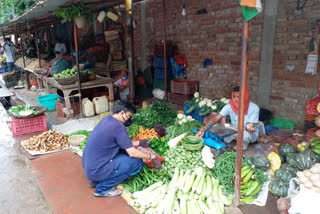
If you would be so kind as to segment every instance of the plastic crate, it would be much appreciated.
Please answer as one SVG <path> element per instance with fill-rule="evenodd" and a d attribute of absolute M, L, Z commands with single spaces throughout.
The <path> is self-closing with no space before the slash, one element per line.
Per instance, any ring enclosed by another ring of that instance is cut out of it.
<path fill-rule="evenodd" d="M 36 117 L 27 119 L 17 119 L 13 117 L 11 117 L 11 128 L 13 136 L 19 136 L 24 134 L 29 133 L 40 131 L 47 131 L 46 115 L 41 115 Z"/>
<path fill-rule="evenodd" d="M 189 106 L 188 108 L 185 104 L 184 106 L 184 114 L 188 116 L 190 116 L 188 115 L 192 116 L 192 118 L 199 121 L 204 122 L 204 118 L 199 115 L 199 108 L 197 108 L 190 114 L 185 113 L 189 110 Z"/>
<path fill-rule="evenodd" d="M 320 97 L 318 97 L 313 99 L 312 99 L 308 101 L 307 100 L 306 109 L 306 114 L 312 115 L 316 115 L 316 116 L 320 115 L 320 114 L 317 110 L 317 106 L 320 102 Z"/>
<path fill-rule="evenodd" d="M 316 137 L 318 136 L 314 133 L 318 130 L 320 129 L 317 127 L 314 128 L 312 128 L 307 131 L 306 141 L 309 142 L 311 138 Z"/>
<path fill-rule="evenodd" d="M 184 105 L 185 102 L 191 99 L 192 99 L 193 95 L 181 94 L 171 93 L 171 102 L 174 104 L 180 105 Z"/>
<path fill-rule="evenodd" d="M 66 106 L 65 102 L 64 104 L 63 104 L 58 101 L 56 101 L 56 110 L 57 114 L 61 117 L 66 117 L 66 115 L 63 111 L 63 108 L 67 107 Z M 71 103 L 71 107 L 73 111 L 74 116 L 75 115 L 80 114 L 80 103 L 78 102 L 73 102 L 75 103 Z"/>
<path fill-rule="evenodd" d="M 171 90 L 173 93 L 184 94 L 193 94 L 198 91 L 199 87 L 197 86 L 199 85 L 198 81 L 190 80 L 179 79 L 177 80 L 172 80 L 171 83 Z"/>

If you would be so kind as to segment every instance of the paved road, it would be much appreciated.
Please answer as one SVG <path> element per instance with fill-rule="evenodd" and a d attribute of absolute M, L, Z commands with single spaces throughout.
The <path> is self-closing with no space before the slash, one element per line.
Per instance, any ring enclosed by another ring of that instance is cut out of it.
<path fill-rule="evenodd" d="M 0 102 L 0 213 L 13 214 L 46 214 L 52 213 L 43 195 L 32 174 L 28 168 L 27 161 L 30 161 L 22 154 L 20 154 L 16 148 L 15 140 L 12 136 L 11 132 L 6 123 L 8 115 Z"/>

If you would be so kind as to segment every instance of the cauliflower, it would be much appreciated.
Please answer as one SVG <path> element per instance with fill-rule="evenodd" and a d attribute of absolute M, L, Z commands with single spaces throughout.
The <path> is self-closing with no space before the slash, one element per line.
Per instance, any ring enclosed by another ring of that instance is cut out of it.
<path fill-rule="evenodd" d="M 206 98 L 204 98 L 203 101 L 207 102 L 209 100 Z"/>
<path fill-rule="evenodd" d="M 224 103 L 227 104 L 228 104 L 230 100 L 229 99 L 225 99 Z"/>
<path fill-rule="evenodd" d="M 207 105 L 209 107 L 213 106 L 212 105 L 212 102 L 208 102 Z"/>
<path fill-rule="evenodd" d="M 184 117 L 184 115 L 182 114 L 178 114 L 177 117 L 179 119 L 183 119 Z"/>
<path fill-rule="evenodd" d="M 182 125 L 183 122 L 182 121 L 178 121 L 178 124 L 181 125 Z"/>
<path fill-rule="evenodd" d="M 211 103 L 212 101 L 213 100 L 209 99 L 208 98 L 207 103 Z"/>
<path fill-rule="evenodd" d="M 198 98 L 200 96 L 199 93 L 200 92 L 195 92 L 194 95 L 195 98 Z"/>
<path fill-rule="evenodd" d="M 221 102 L 225 102 L 227 99 L 228 98 L 224 98 L 224 97 L 220 99 Z"/>
<path fill-rule="evenodd" d="M 185 118 L 181 120 L 182 123 L 186 123 L 187 121 L 187 119 Z"/>
<path fill-rule="evenodd" d="M 187 118 L 186 119 L 190 121 L 191 119 L 192 121 L 192 117 L 191 116 L 187 116 Z"/>
<path fill-rule="evenodd" d="M 211 108 L 214 110 L 218 109 L 217 108 L 216 104 L 215 106 L 214 104 Z"/>
<path fill-rule="evenodd" d="M 203 99 L 199 104 L 199 106 L 200 108 L 205 105 L 206 105 L 206 103 Z"/>
<path fill-rule="evenodd" d="M 199 102 L 201 100 L 198 98 L 197 97 L 196 102 Z"/>

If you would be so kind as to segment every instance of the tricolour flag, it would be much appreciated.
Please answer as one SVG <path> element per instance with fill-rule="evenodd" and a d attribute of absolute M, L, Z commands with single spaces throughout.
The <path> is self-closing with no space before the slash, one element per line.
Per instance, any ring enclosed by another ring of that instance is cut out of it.
<path fill-rule="evenodd" d="M 262 9 L 261 0 L 239 0 L 240 5 L 242 10 L 242 12 L 246 21 L 248 21 L 253 18 L 260 13 Z"/>

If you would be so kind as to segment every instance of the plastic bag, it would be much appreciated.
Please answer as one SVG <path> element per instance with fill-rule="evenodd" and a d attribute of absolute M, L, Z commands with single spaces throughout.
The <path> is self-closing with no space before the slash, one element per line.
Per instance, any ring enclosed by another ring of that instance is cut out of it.
<path fill-rule="evenodd" d="M 290 191 L 288 198 L 291 200 L 291 206 L 289 210 L 289 214 L 294 214 L 298 213 L 303 214 L 312 214 L 317 213 L 318 205 L 318 204 L 320 200 L 320 193 L 318 193 L 310 189 L 305 188 L 303 185 L 300 185 L 298 179 L 294 178 L 290 181 L 289 193 Z M 293 188 L 295 188 L 296 189 L 290 192 Z"/>
<path fill-rule="evenodd" d="M 149 153 L 150 152 L 152 154 L 156 155 L 156 156 L 159 160 L 161 164 L 164 160 L 164 158 L 160 156 L 155 152 L 152 149 L 148 148 L 138 147 L 138 151 L 139 150 L 143 152 Z M 154 165 L 152 168 L 152 160 L 143 159 L 143 162 L 151 168 L 154 169 L 155 167 Z"/>
<path fill-rule="evenodd" d="M 288 120 L 284 118 L 280 117 L 276 117 L 278 118 L 275 118 L 271 120 L 270 121 L 271 125 L 279 128 L 283 128 L 291 130 L 294 130 L 295 126 L 295 122 L 292 120 Z"/>

